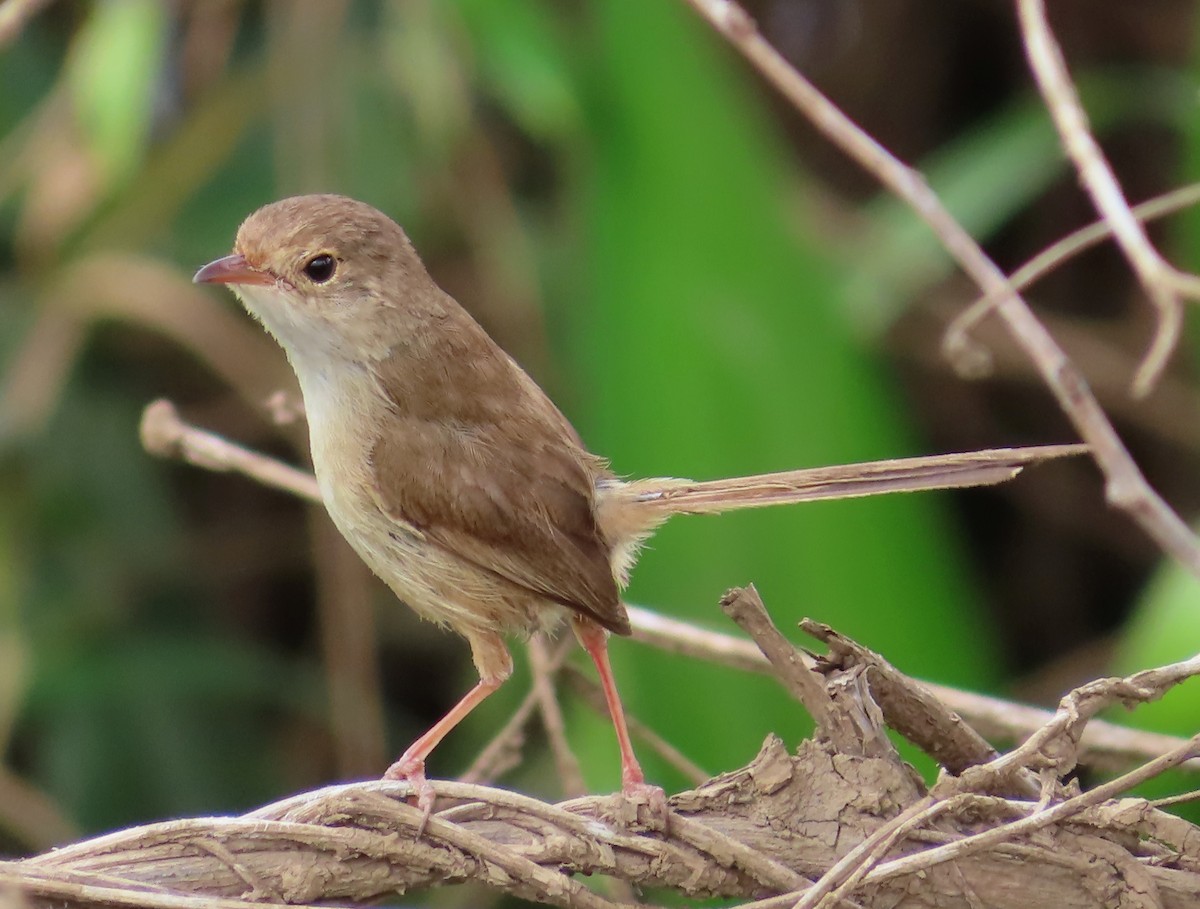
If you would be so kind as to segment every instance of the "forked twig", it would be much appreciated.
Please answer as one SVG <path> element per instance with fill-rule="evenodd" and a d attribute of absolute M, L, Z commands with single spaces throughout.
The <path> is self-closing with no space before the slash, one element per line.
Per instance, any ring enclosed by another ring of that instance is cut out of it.
<path fill-rule="evenodd" d="M 1002 273 L 928 186 L 922 174 L 899 161 L 815 88 L 762 37 L 750 16 L 733 0 L 686 0 L 810 121 L 836 145 L 906 203 L 930 226 L 945 248 L 982 291 L 997 298 L 997 310 L 1017 343 L 1025 350 L 1062 409 L 1085 441 L 1092 446 L 1093 454 L 1106 479 L 1106 493 L 1109 503 L 1129 513 L 1162 549 L 1200 578 L 1200 543 L 1180 516 L 1150 487 L 1081 374 Z"/>
<path fill-rule="evenodd" d="M 813 666 L 788 642 L 771 621 L 754 584 L 727 591 L 720 601 L 723 611 L 751 637 L 770 663 L 776 676 L 794 697 L 803 704 L 816 723 L 818 734 L 830 740 L 840 752 L 863 754 L 863 744 L 860 732 L 837 707 Z"/>
<path fill-rule="evenodd" d="M 1097 245 L 1114 234 L 1114 227 L 1108 220 L 1100 219 L 1067 235 L 1043 250 L 1012 272 L 1009 280 L 1016 291 L 1024 290 L 1070 259 Z M 949 324 L 943 336 L 942 351 L 962 376 L 975 376 L 987 371 L 978 365 L 990 356 L 970 339 L 969 333 L 995 309 L 996 297 L 985 293 L 970 305 Z M 1139 222 L 1149 222 L 1200 204 L 1200 183 L 1194 183 L 1162 194 L 1132 207 L 1131 212 Z"/>
<path fill-rule="evenodd" d="M 869 885 L 881 882 L 944 862 L 957 860 L 985 849 L 1026 836 L 1050 825 L 1059 823 L 1109 799 L 1114 798 L 1200 754 L 1200 734 L 1176 749 L 1125 774 L 1055 805 L 1003 826 L 991 829 L 915 855 L 892 860 L 879 866 L 865 877 L 864 882 Z"/>
<path fill-rule="evenodd" d="M 1044 0 L 1018 0 L 1018 13 L 1027 56 L 1039 88 L 1065 149 L 1094 205 L 1113 229 L 1113 235 L 1157 311 L 1157 327 L 1152 342 L 1136 372 L 1133 392 L 1139 397 L 1151 392 L 1178 343 L 1183 317 L 1182 296 L 1200 297 L 1200 278 L 1182 273 L 1166 262 L 1152 245 L 1141 224 L 1131 211 L 1118 182 L 1088 126 L 1088 119 L 1068 71 L 1064 58 L 1047 21 Z"/>

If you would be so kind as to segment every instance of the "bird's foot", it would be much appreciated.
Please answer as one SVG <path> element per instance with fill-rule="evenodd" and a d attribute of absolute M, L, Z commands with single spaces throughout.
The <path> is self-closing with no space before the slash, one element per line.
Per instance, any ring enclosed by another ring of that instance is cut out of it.
<path fill-rule="evenodd" d="M 410 756 L 406 753 L 385 771 L 383 778 L 389 780 L 407 781 L 413 789 L 408 802 L 422 810 L 422 816 L 416 834 L 417 839 L 422 836 L 432 812 L 436 797 L 434 789 L 425 776 L 425 761 L 421 758 Z"/>
<path fill-rule="evenodd" d="M 623 774 L 622 795 L 629 809 L 625 815 L 637 826 L 643 829 L 666 833 L 669 827 L 670 811 L 665 793 L 661 787 L 647 783 L 640 775 L 631 779 Z"/>

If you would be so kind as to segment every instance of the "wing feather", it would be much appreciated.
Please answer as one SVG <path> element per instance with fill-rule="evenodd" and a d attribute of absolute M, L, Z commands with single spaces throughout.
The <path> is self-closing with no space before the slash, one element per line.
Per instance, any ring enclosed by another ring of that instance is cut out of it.
<path fill-rule="evenodd" d="M 381 387 L 394 413 L 372 448 L 371 463 L 377 495 L 384 512 L 415 527 L 447 551 L 530 592 L 584 614 L 617 633 L 630 633 L 611 566 L 612 543 L 604 538 L 595 517 L 595 482 L 608 474 L 601 461 L 587 452 L 568 422 L 530 378 L 479 330 L 479 334 L 443 333 L 434 350 L 415 341 L 393 350 L 381 371 Z M 456 342 L 467 350 L 452 350 Z"/>

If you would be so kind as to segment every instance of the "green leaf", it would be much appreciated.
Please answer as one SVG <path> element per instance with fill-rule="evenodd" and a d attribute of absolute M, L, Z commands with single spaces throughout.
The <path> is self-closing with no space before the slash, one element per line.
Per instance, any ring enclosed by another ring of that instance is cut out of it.
<path fill-rule="evenodd" d="M 77 37 L 70 62 L 68 77 L 72 97 L 89 146 L 96 156 L 105 177 L 112 183 L 121 183 L 132 174 L 142 159 L 148 142 L 155 98 L 162 75 L 162 63 L 168 7 L 154 0 L 101 0 L 93 5 L 91 15 Z"/>

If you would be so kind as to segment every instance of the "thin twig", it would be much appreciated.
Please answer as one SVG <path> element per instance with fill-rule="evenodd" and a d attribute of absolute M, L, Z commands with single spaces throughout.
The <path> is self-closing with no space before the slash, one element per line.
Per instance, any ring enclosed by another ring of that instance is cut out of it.
<path fill-rule="evenodd" d="M 1017 748 L 985 764 L 965 770 L 959 778 L 963 785 L 976 790 L 992 788 L 997 780 L 1003 780 L 1021 769 L 1052 769 L 1060 778 L 1074 770 L 1078 762 L 1078 738 L 1095 713 L 1118 702 L 1131 706 L 1159 699 L 1171 688 L 1200 673 L 1200 655 L 1188 660 L 1136 673 L 1126 678 L 1109 678 L 1094 680 L 1066 694 L 1052 718 Z"/>
<path fill-rule="evenodd" d="M 833 742 L 839 751 L 855 754 L 863 754 L 863 743 L 860 733 L 836 707 L 821 678 L 790 642 L 780 633 L 771 620 L 755 587 L 751 584 L 743 588 L 732 588 L 719 601 L 723 611 L 751 637 L 773 667 L 775 675 L 794 697 L 803 704 L 813 718 L 819 734 Z"/>
<path fill-rule="evenodd" d="M 699 785 L 712 776 L 635 716 L 627 713 L 626 720 L 631 736 L 640 743 L 647 747 L 692 784 Z M 582 697 L 597 714 L 608 717 L 608 710 L 603 693 L 597 682 L 569 664 L 562 673 L 563 681 Z"/>
<path fill-rule="evenodd" d="M 1069 260 L 1113 236 L 1115 227 L 1108 220 L 1100 219 L 1067 235 L 1028 260 L 1011 274 L 1009 280 L 1015 290 L 1025 290 Z M 948 326 L 943 336 L 942 351 L 962 376 L 978 376 L 990 369 L 989 354 L 970 339 L 969 333 L 994 310 L 997 298 L 985 293 L 959 314 Z M 1133 207 L 1130 211 L 1138 221 L 1144 223 L 1173 214 L 1200 203 L 1200 183 L 1193 183 L 1154 197 Z"/>
<path fill-rule="evenodd" d="M 947 809 L 949 802 L 940 802 L 927 796 L 909 806 L 848 852 L 811 887 L 804 892 L 795 904 L 794 909 L 813 909 L 819 905 L 824 907 L 828 902 L 836 902 L 835 891 L 849 892 L 854 883 L 861 879 L 865 869 L 870 869 L 893 848 L 906 833 L 936 817 Z"/>
<path fill-rule="evenodd" d="M 752 642 L 666 616 L 642 606 L 627 605 L 635 641 L 660 649 L 744 671 L 766 674 L 772 673 L 771 665 Z M 1041 728 L 1055 716 L 1053 711 L 921 680 L 914 680 L 992 741 L 1021 741 Z M 1185 740 L 1179 737 L 1133 729 L 1094 718 L 1084 731 L 1081 741 L 1081 759 L 1100 769 L 1114 770 L 1157 757 L 1181 745 Z M 1200 761 L 1190 761 L 1183 766 L 1194 772 L 1200 772 Z M 811 657 L 801 652 L 801 658 L 815 667 Z"/>
<path fill-rule="evenodd" d="M 143 413 L 140 430 L 143 447 L 149 452 L 158 456 L 178 458 L 206 470 L 238 472 L 268 487 L 283 490 L 311 502 L 322 503 L 322 498 L 315 479 L 311 474 L 229 442 L 221 437 L 201 430 L 183 421 L 172 403 L 163 398 L 147 406 Z"/>
<path fill-rule="evenodd" d="M 1109 503 L 1127 512 L 1163 550 L 1200 578 L 1200 543 L 1185 522 L 1150 487 L 1081 374 L 994 263 L 929 188 L 922 174 L 899 161 L 817 90 L 760 35 L 751 17 L 733 0 L 686 0 L 804 115 L 838 147 L 912 208 L 932 229 L 945 248 L 983 292 L 997 297 L 997 309 L 1017 343 L 1025 350 L 1062 409 L 1085 441 L 1093 447 L 1093 454 L 1107 480 L 1106 492 Z"/>
<path fill-rule="evenodd" d="M 1177 344 L 1183 319 L 1182 294 L 1196 295 L 1197 278 L 1179 273 L 1165 261 L 1152 245 L 1141 224 L 1131 211 L 1118 182 L 1089 128 L 1088 120 L 1068 71 L 1064 58 L 1047 21 L 1044 0 L 1018 0 L 1018 12 L 1027 58 L 1064 147 L 1095 207 L 1112 226 L 1114 237 L 1156 309 L 1158 320 L 1154 338 L 1137 371 L 1134 382 L 1134 394 L 1140 397 L 1152 391 Z"/>
<path fill-rule="evenodd" d="M 984 765 L 968 769 L 957 777 L 944 775 L 929 797 L 908 807 L 840 860 L 796 903 L 796 909 L 815 909 L 827 894 L 831 901 L 850 892 L 855 885 L 869 876 L 870 869 L 906 834 L 955 806 L 957 796 L 991 790 L 998 782 L 1007 781 L 1024 772 L 1051 767 L 1061 776 L 1075 768 L 1074 746 L 1059 744 L 1074 733 L 1074 739 L 1096 712 L 1118 701 L 1132 704 L 1154 700 L 1179 683 L 1200 674 L 1200 655 L 1190 660 L 1134 674 L 1128 678 L 1100 679 L 1069 692 L 1055 716 L 1022 746 Z M 1102 797 L 1095 797 L 1095 789 L 1017 822 L 991 829 L 985 837 L 1002 830 L 1014 831 L 1022 822 L 1035 829 L 1041 825 L 1036 819 L 1072 803 L 1071 815 L 1132 788 L 1136 783 L 1156 775 L 1160 770 L 1138 777 L 1163 762 L 1172 767 L 1195 754 L 1200 746 L 1200 735 L 1169 753 L 1118 779 L 1125 781 Z M 998 836 L 993 842 L 1015 840 L 1016 834 L 1008 837 Z M 943 848 L 959 847 L 967 838 Z"/>
<path fill-rule="evenodd" d="M 547 651 L 545 635 L 537 634 L 529 639 L 528 650 L 531 664 L 532 690 L 536 698 L 563 791 L 568 798 L 581 797 L 588 792 L 578 760 L 571 748 L 566 736 L 564 719 L 553 684 L 554 677 L 562 663 L 564 652 L 572 646 L 569 638 L 559 642 L 558 653 L 553 656 Z"/>
<path fill-rule="evenodd" d="M 490 783 L 519 764 L 525 733 L 525 729 L 539 703 L 539 693 L 532 685 L 530 690 L 502 728 L 482 750 L 469 767 L 460 777 L 461 782 L 476 784 Z M 573 647 L 573 640 L 565 637 L 550 656 L 545 671 L 551 675 L 557 673 Z"/>
<path fill-rule="evenodd" d="M 915 887 L 1001 887 L 991 856 L 972 863 L 968 856 L 985 848 L 1017 850 L 1024 867 L 1061 887 L 1081 889 L 1087 854 L 1079 845 L 1103 837 L 1112 844 L 1114 861 L 1125 861 L 1118 847 L 1149 828 L 1145 812 L 1108 801 L 1124 788 L 1178 762 L 1200 745 L 1200 740 L 1080 799 L 1029 816 L 1032 805 L 940 787 L 933 795 L 940 807 L 933 809 L 897 759 L 857 759 L 812 742 L 803 743 L 794 756 L 773 737 L 751 764 L 672 798 L 672 816 L 684 818 L 682 825 L 647 831 L 625 797 L 584 798 L 553 806 L 514 792 L 432 780 L 437 797 L 459 803 L 436 814 L 419 837 L 424 812 L 406 803 L 414 788 L 407 782 L 380 781 L 337 786 L 292 797 L 239 818 L 203 818 L 172 821 L 113 833 L 21 862 L 0 863 L 0 888 L 73 905 L 192 909 L 206 896 L 228 908 L 258 904 L 359 902 L 466 879 L 511 894 L 570 909 L 609 909 L 620 904 L 583 889 L 571 874 L 604 874 L 647 885 L 669 887 L 689 896 L 750 896 L 788 888 L 794 904 L 814 869 L 831 869 L 822 889 L 834 897 L 908 873 L 879 896 L 890 903 Z M 1174 666 L 1109 684 L 1111 696 L 1140 695 L 1182 677 L 1186 667 Z M 1184 869 L 1143 867 L 1147 884 L 1177 896 L 1196 879 Z M 925 841 L 970 843 L 955 853 L 941 846 L 867 870 L 904 839 Z M 1049 841 L 1013 845 L 1013 838 L 1078 814 L 1083 830 L 1060 824 Z M 1168 847 L 1178 841 L 1190 857 L 1196 828 L 1182 821 L 1173 828 L 1153 827 Z M 973 835 L 955 842 L 989 817 L 1022 816 L 991 841 Z M 847 838 L 865 844 L 850 857 L 842 852 Z M 960 865 L 939 876 L 938 866 L 953 857 Z M 923 828 L 935 814 L 944 820 L 933 830 Z M 890 822 L 879 821 L 880 810 L 896 814 Z M 1091 704 L 1095 692 L 1075 699 Z"/>
<path fill-rule="evenodd" d="M 874 885 L 901 875 L 910 874 L 945 861 L 952 861 L 1031 833 L 1067 819 L 1109 799 L 1114 798 L 1200 754 L 1200 735 L 1196 735 L 1178 748 L 1123 775 L 1055 805 L 1016 821 L 915 855 L 893 860 L 881 865 L 865 877 L 864 884 Z"/>

